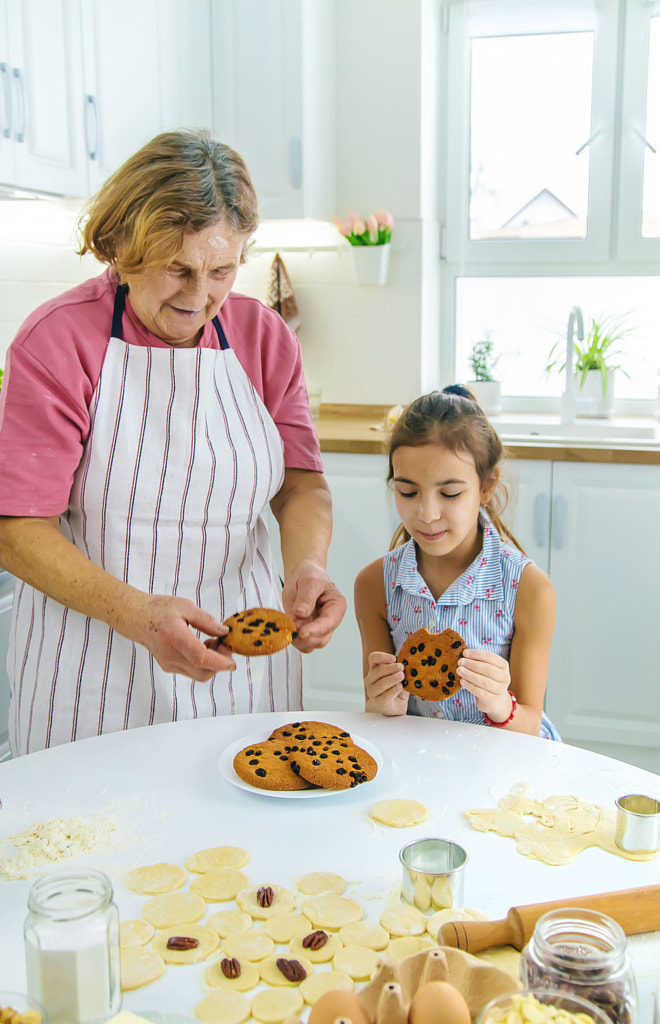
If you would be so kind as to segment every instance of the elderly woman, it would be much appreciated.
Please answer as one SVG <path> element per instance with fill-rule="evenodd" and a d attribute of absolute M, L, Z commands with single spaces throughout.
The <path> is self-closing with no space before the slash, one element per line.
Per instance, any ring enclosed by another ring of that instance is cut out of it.
<path fill-rule="evenodd" d="M 81 249 L 108 265 L 105 272 L 40 307 L 26 320 L 9 350 L 0 402 L 0 564 L 18 578 L 8 664 L 12 688 L 10 739 L 14 755 L 111 731 L 193 717 L 302 708 L 301 652 L 325 646 L 345 612 L 345 601 L 324 571 L 331 532 L 331 504 L 307 397 L 298 342 L 279 316 L 257 301 L 231 292 L 245 247 L 258 222 L 256 196 L 246 167 L 239 155 L 204 132 L 170 132 L 153 139 L 110 178 L 90 205 Z M 234 658 L 222 644 L 223 618 L 251 607 L 284 608 L 297 624 L 296 646 L 261 658 Z M 269 502 L 279 526 L 285 579 L 283 589 L 273 564 L 263 510 Z"/>

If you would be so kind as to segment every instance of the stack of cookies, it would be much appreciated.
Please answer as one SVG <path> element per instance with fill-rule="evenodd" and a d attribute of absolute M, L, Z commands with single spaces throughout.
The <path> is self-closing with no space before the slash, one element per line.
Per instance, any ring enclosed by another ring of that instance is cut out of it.
<path fill-rule="evenodd" d="M 237 753 L 233 762 L 234 771 L 242 780 L 259 789 L 283 791 L 290 791 L 316 788 L 344 790 L 372 780 L 378 771 L 376 761 L 365 751 L 354 743 L 349 733 L 331 724 L 311 721 L 288 723 L 277 728 L 263 742 L 250 744 Z"/>

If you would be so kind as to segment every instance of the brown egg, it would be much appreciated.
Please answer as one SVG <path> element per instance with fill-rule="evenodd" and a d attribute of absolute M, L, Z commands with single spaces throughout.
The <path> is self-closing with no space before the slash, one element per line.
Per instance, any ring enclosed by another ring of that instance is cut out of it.
<path fill-rule="evenodd" d="M 372 1024 L 365 1009 L 355 993 L 346 990 L 336 989 L 323 994 L 312 1007 L 307 1024 L 332 1024 L 339 1019 L 350 1021 L 354 1024 Z"/>
<path fill-rule="evenodd" d="M 471 1018 L 470 1011 L 466 1002 L 461 993 L 451 984 L 441 981 L 434 981 L 423 985 L 415 994 L 412 999 L 409 1010 L 408 1019 L 409 1024 L 470 1024 Z"/>

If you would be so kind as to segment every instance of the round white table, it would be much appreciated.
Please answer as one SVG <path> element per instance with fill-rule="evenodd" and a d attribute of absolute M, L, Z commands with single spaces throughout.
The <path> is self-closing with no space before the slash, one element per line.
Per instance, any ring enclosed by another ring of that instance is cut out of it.
<path fill-rule="evenodd" d="M 251 857 L 244 870 L 253 883 L 294 887 L 296 879 L 310 871 L 333 871 L 348 879 L 347 893 L 361 902 L 366 920 L 377 921 L 386 903 L 400 899 L 399 848 L 416 837 L 437 836 L 456 840 L 469 852 L 464 903 L 494 918 L 504 917 L 509 907 L 660 882 L 660 859 L 636 863 L 591 847 L 566 866 L 554 867 L 518 855 L 513 840 L 473 830 L 462 814 L 466 809 L 494 807 L 516 782 L 528 782 L 534 798 L 570 794 L 613 809 L 616 796 L 637 791 L 660 798 L 660 777 L 624 763 L 571 746 L 484 727 L 410 717 L 391 719 L 369 714 L 317 711 L 301 717 L 330 722 L 377 746 L 384 760 L 376 779 L 355 789 L 316 798 L 277 798 L 235 787 L 220 770 L 221 753 L 240 738 L 265 738 L 274 727 L 292 720 L 291 713 L 263 714 L 174 723 L 113 734 L 39 752 L 0 765 L 0 840 L 39 821 L 58 817 L 108 815 L 116 821 L 128 844 L 119 850 L 78 861 L 104 869 L 111 877 L 121 919 L 139 917 L 146 898 L 128 891 L 122 879 L 128 869 L 163 860 L 183 865 L 186 857 L 199 849 L 225 844 L 245 847 Z M 30 881 L 0 881 L 0 989 L 24 990 L 25 972 L 22 932 Z M 159 981 L 124 996 L 124 1010 L 165 1010 L 189 1015 L 204 994 L 202 965 L 169 968 Z M 660 932 L 629 939 L 640 991 L 640 1024 L 651 1024 L 652 993 L 660 984 Z M 426 803 L 430 817 L 420 826 L 400 830 L 374 824 L 366 815 L 372 802 L 389 797 L 412 797 Z"/>

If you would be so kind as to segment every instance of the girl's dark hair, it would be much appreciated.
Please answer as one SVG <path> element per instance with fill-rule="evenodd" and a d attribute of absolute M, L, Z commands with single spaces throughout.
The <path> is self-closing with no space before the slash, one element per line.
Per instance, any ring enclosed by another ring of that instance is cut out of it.
<path fill-rule="evenodd" d="M 438 443 L 455 453 L 467 453 L 473 457 L 477 473 L 482 486 L 492 480 L 495 471 L 505 454 L 501 439 L 470 391 L 462 385 L 452 385 L 440 391 L 435 391 L 418 398 L 405 408 L 393 426 L 389 441 L 387 482 L 391 483 L 393 476 L 392 454 L 401 446 L 416 446 Z M 522 547 L 502 521 L 501 516 L 508 502 L 507 487 L 500 481 L 485 508 L 501 538 L 510 541 L 522 552 Z M 411 539 L 402 523 L 395 532 L 390 549 Z"/>

